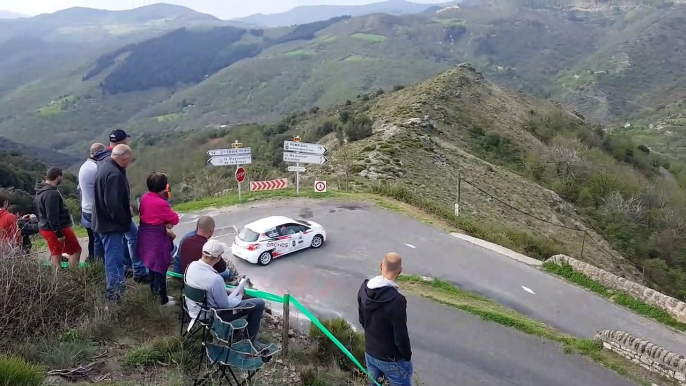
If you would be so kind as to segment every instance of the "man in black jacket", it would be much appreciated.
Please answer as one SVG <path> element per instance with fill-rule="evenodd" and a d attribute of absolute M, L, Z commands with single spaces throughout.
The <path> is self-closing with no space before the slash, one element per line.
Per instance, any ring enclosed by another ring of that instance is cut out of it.
<path fill-rule="evenodd" d="M 365 357 L 369 373 L 374 380 L 384 377 L 390 382 L 391 386 L 411 386 L 413 370 L 411 359 L 412 354 L 407 325 L 407 303 L 405 297 L 399 293 L 395 281 L 402 271 L 402 261 L 399 254 L 391 252 L 386 255 L 380 265 L 381 275 L 364 281 L 358 292 L 358 307 L 359 321 L 365 332 Z"/>
<path fill-rule="evenodd" d="M 37 211 L 39 231 L 46 241 L 50 252 L 52 264 L 57 270 L 61 265 L 62 254 L 68 254 L 69 266 L 74 267 L 78 265 L 82 249 L 78 239 L 71 228 L 73 220 L 70 213 L 66 206 L 63 198 L 57 187 L 61 183 L 63 171 L 57 167 L 52 167 L 47 170 L 46 180 L 37 184 L 35 188 L 36 193 L 35 200 Z"/>
<path fill-rule="evenodd" d="M 124 238 L 132 223 L 132 216 L 130 204 L 130 189 L 125 170 L 131 162 L 132 155 L 129 146 L 121 144 L 114 147 L 110 159 L 104 161 L 98 165 L 94 186 L 94 200 L 92 220 L 93 230 L 99 234 L 103 242 L 105 253 L 105 260 L 107 297 L 112 300 L 117 300 L 121 297 L 125 280 L 124 255 Z"/>

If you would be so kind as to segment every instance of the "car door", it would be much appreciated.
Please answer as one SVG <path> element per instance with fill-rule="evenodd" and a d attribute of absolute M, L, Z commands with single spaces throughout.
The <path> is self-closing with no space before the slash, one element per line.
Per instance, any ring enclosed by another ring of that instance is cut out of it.
<path fill-rule="evenodd" d="M 298 250 L 303 248 L 304 241 L 302 232 L 299 224 L 289 223 L 281 225 L 277 229 L 279 230 L 281 241 L 288 240 L 288 251 L 285 253 L 290 253 Z"/>
<path fill-rule="evenodd" d="M 269 239 L 268 239 L 266 243 L 266 247 L 271 250 L 273 257 L 277 257 L 289 253 L 291 249 L 290 246 L 290 237 L 282 235 L 279 228 L 274 228 L 269 230 L 265 233 Z"/>

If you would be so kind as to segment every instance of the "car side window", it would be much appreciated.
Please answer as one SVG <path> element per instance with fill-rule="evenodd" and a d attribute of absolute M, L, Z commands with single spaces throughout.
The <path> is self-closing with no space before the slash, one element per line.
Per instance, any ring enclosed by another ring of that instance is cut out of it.
<path fill-rule="evenodd" d="M 279 236 L 279 232 L 274 228 L 273 228 L 264 233 L 268 236 L 266 237 L 274 238 L 272 237 L 277 237 Z"/>
<path fill-rule="evenodd" d="M 287 223 L 289 224 L 284 224 L 277 227 L 278 231 L 279 231 L 280 235 L 284 236 L 287 235 L 293 235 L 299 232 L 300 232 L 300 226 L 297 224 Z"/>

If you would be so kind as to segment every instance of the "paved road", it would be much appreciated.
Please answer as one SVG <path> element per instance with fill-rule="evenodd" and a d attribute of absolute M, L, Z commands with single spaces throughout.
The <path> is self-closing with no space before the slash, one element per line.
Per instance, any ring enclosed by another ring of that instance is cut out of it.
<path fill-rule="evenodd" d="M 207 211 L 217 222 L 216 237 L 230 245 L 235 235 L 235 230 L 256 219 L 271 215 L 283 215 L 315 220 L 326 227 L 329 239 L 322 249 L 305 251 L 276 260 L 266 267 L 255 266 L 241 260 L 235 262 L 240 272 L 250 275 L 259 288 L 278 293 L 288 291 L 321 316 L 341 316 L 356 323 L 356 294 L 362 279 L 377 274 L 380 257 L 389 250 L 402 253 L 405 272 L 432 275 L 452 282 L 465 289 L 480 293 L 566 332 L 591 338 L 598 329 L 608 328 L 624 330 L 679 352 L 686 352 L 686 337 L 636 315 L 603 299 L 531 267 L 459 239 L 437 229 L 396 213 L 365 204 L 309 200 L 258 202 L 246 207 Z M 580 357 L 565 355 L 557 345 L 495 324 L 483 322 L 471 315 L 434 304 L 423 299 L 410 297 L 409 318 L 417 370 L 426 385 L 453 385 L 457 379 L 461 386 L 478 385 L 626 385 L 630 383 Z M 185 214 L 175 231 L 179 237 L 194 227 L 195 214 Z M 534 295 L 521 287 L 528 287 Z"/>

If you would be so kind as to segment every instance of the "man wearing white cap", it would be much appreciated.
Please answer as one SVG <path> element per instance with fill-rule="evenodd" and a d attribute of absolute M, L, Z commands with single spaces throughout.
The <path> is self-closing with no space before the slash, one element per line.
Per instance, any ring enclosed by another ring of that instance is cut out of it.
<path fill-rule="evenodd" d="M 202 256 L 200 260 L 191 262 L 188 266 L 185 275 L 185 283 L 189 286 L 207 291 L 207 303 L 210 308 L 221 309 L 235 308 L 250 303 L 256 307 L 235 313 L 231 311 L 220 312 L 219 316 L 226 322 L 247 316 L 248 327 L 248 333 L 256 349 L 260 350 L 266 346 L 257 340 L 261 320 L 265 306 L 264 300 L 255 298 L 248 301 L 243 301 L 244 289 L 247 280 L 245 279 L 229 294 L 226 289 L 224 280 L 213 267 L 218 262 L 223 259 L 222 255 L 229 248 L 226 244 L 210 239 L 204 245 L 202 249 Z M 186 298 L 186 303 L 190 317 L 195 319 L 200 311 L 200 305 Z"/>

